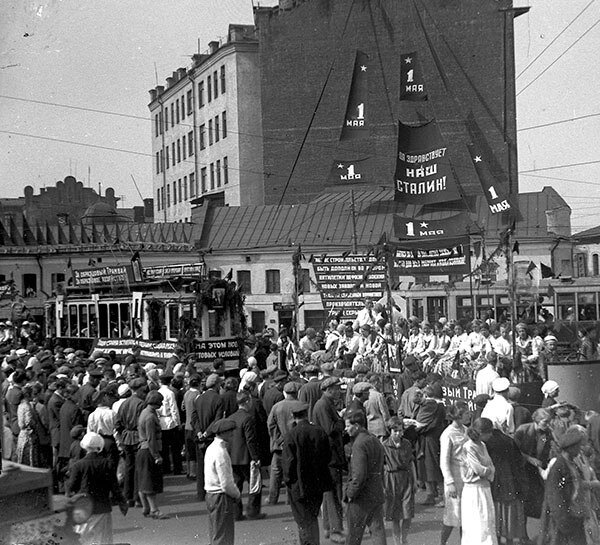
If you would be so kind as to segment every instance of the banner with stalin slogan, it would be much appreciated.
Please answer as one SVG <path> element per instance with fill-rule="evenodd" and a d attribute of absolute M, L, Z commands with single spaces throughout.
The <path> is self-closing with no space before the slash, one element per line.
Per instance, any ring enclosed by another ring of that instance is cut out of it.
<path fill-rule="evenodd" d="M 325 254 L 313 257 L 313 265 L 324 308 L 336 312 L 342 311 L 343 318 L 354 318 L 363 305 L 364 299 L 369 298 L 376 300 L 383 297 L 385 286 L 385 266 L 379 263 L 375 257 L 351 254 L 347 256 Z"/>
<path fill-rule="evenodd" d="M 409 126 L 399 122 L 397 161 L 395 175 L 395 200 L 413 204 L 428 204 L 458 200 L 460 196 L 447 153 L 447 148 L 435 121 L 431 121 L 423 125 L 417 126 Z"/>

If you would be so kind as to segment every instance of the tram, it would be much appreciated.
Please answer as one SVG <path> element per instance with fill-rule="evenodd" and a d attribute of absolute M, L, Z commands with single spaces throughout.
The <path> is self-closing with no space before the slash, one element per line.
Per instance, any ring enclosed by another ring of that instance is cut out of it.
<path fill-rule="evenodd" d="M 73 285 L 65 287 L 63 292 L 47 302 L 45 308 L 46 336 L 56 338 L 58 344 L 88 350 L 97 349 L 107 352 L 113 349 L 117 355 L 129 354 L 135 345 L 141 349 L 141 357 L 147 361 L 157 361 L 169 357 L 179 344 L 199 362 L 210 365 L 218 356 L 225 361 L 225 368 L 231 370 L 239 368 L 241 353 L 241 341 L 247 332 L 243 296 L 233 281 L 206 276 L 204 263 L 185 264 L 140 268 L 137 272 L 128 266 L 113 266 L 75 271 Z"/>

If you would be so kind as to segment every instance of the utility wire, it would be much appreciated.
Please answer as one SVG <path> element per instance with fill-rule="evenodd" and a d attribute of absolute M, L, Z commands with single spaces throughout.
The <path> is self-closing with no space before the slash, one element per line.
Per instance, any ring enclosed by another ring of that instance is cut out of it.
<path fill-rule="evenodd" d="M 537 178 L 553 180 L 562 181 L 592 185 L 598 187 L 599 184 L 596 182 L 594 182 L 579 180 L 555 177 L 551 176 L 538 175 L 534 174 L 530 174 L 519 172 L 519 174 L 523 174 L 525 176 Z"/>
<path fill-rule="evenodd" d="M 580 41 L 592 30 L 600 23 L 600 20 L 598 20 L 590 27 L 576 40 L 551 63 L 524 87 L 516 93 L 517 97 L 528 88 L 536 81 L 554 65 L 559 60 L 571 49 Z"/>
<path fill-rule="evenodd" d="M 517 79 L 530 67 L 559 39 L 562 35 L 596 0 L 591 0 L 583 9 L 551 42 L 522 70 L 517 75 L 515 79 Z"/>
<path fill-rule="evenodd" d="M 539 168 L 520 171 L 525 174 L 533 172 L 537 172 L 556 169 L 566 168 L 576 166 L 580 166 L 600 163 L 600 160 L 592 160 L 594 161 L 589 161 L 577 163 L 573 163 L 564 165 L 555 165 L 557 166 Z"/>
<path fill-rule="evenodd" d="M 557 121 L 550 122 L 522 128 L 517 129 L 517 132 L 520 132 L 535 129 L 556 125 L 570 122 L 578 120 L 600 116 L 600 111 L 599 113 L 589 114 L 585 115 Z"/>

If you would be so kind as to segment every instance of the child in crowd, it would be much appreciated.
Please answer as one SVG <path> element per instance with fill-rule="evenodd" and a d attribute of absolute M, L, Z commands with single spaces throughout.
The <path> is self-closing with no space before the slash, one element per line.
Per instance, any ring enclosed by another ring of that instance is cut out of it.
<path fill-rule="evenodd" d="M 415 462 L 411 443 L 404 436 L 404 425 L 402 417 L 393 416 L 386 422 L 391 435 L 383 443 L 385 451 L 384 472 L 385 502 L 385 518 L 392 521 L 393 529 L 394 545 L 404 545 L 408 543 L 407 536 L 414 513 L 414 501 L 417 483 Z"/>

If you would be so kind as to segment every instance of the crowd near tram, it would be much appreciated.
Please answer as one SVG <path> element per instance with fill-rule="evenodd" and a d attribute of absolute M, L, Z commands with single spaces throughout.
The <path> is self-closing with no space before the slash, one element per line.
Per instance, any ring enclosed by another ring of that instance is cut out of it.
<path fill-rule="evenodd" d="M 440 544 L 460 540 L 462 544 L 600 544 L 599 512 L 600 476 L 600 414 L 561 396 L 561 384 L 547 379 L 545 361 L 552 360 L 557 349 L 557 334 L 546 321 L 504 322 L 492 318 L 467 322 L 443 318 L 431 324 L 413 317 L 389 316 L 385 307 L 368 300 L 352 320 L 332 319 L 321 332 L 310 327 L 301 332 L 268 329 L 244 333 L 239 368 L 228 368 L 221 358 L 201 362 L 184 342 L 165 357 L 149 362 L 135 343 L 124 353 L 79 348 L 47 335 L 28 321 L 0 323 L 1 389 L 4 411 L 3 458 L 52 471 L 55 494 L 89 493 L 93 501 L 93 517 L 77 528 L 83 543 L 112 543 L 113 517 L 138 509 L 145 518 L 165 519 L 164 475 L 185 475 L 194 482 L 212 544 L 231 544 L 244 521 L 270 517 L 271 506 L 288 503 L 302 545 L 331 543 L 422 544 L 410 522 L 425 508 L 436 512 Z M 448 399 L 443 390 L 449 379 L 465 381 L 475 389 L 473 400 Z M 519 402 L 523 386 L 538 381 L 542 402 L 537 406 Z M 591 339 L 582 337 L 577 347 L 583 356 L 597 350 Z"/>

